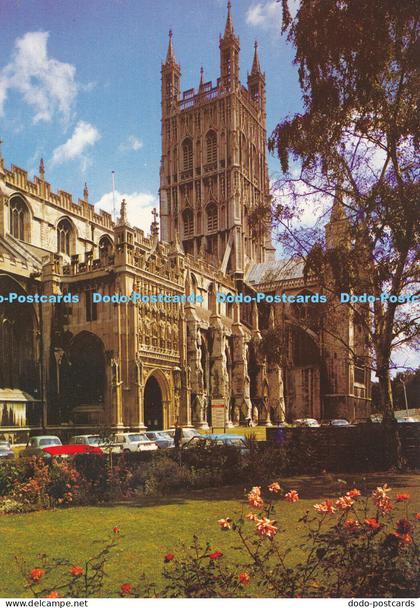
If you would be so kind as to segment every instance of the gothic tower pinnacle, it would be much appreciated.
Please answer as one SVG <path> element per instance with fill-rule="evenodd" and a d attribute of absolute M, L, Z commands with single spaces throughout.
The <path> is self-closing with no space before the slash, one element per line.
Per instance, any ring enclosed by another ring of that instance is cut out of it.
<path fill-rule="evenodd" d="M 231 2 L 229 1 L 227 6 L 228 12 L 224 34 L 220 39 L 219 47 L 220 49 L 220 66 L 222 86 L 226 90 L 236 89 L 239 85 L 239 60 L 240 44 L 239 37 L 235 35 L 231 11 Z"/>
<path fill-rule="evenodd" d="M 251 72 L 248 76 L 248 88 L 250 93 L 253 100 L 260 104 L 262 111 L 265 112 L 265 75 L 261 70 L 258 51 L 258 43 L 259 42 L 255 41 L 254 46 L 254 54 L 252 67 Z"/>
<path fill-rule="evenodd" d="M 173 42 L 173 34 L 172 30 L 169 30 L 169 38 L 168 47 L 165 64 L 173 63 L 176 64 L 176 60 L 174 51 Z"/>
<path fill-rule="evenodd" d="M 260 62 L 259 64 L 258 47 L 258 43 L 259 42 L 255 41 L 254 46 L 254 54 L 253 63 L 252 67 L 251 74 L 255 75 L 253 74 L 261 73 Z"/>
<path fill-rule="evenodd" d="M 180 90 L 180 84 L 181 70 L 179 65 L 177 64 L 174 51 L 172 29 L 169 32 L 169 39 L 167 52 L 165 61 L 162 65 L 161 72 L 162 77 L 161 87 L 162 113 L 167 114 L 172 106 L 178 101 Z"/>

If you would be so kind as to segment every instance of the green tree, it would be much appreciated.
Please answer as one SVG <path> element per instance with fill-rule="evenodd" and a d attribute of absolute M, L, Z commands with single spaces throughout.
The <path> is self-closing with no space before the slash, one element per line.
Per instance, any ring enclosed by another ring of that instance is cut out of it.
<path fill-rule="evenodd" d="M 274 222 L 285 250 L 305 256 L 307 272 L 315 272 L 327 289 L 338 292 L 343 289 L 375 295 L 379 299 L 381 292 L 395 295 L 414 294 L 418 288 L 419 198 L 418 166 L 415 160 L 419 142 L 417 57 L 419 20 L 418 3 L 411 0 L 301 0 L 296 15 L 291 17 L 287 0 L 283 0 L 283 31 L 294 46 L 303 103 L 303 111 L 285 119 L 277 125 L 269 141 L 269 147 L 279 158 L 282 171 L 274 201 Z M 392 353 L 395 348 L 414 341 L 419 337 L 415 305 L 377 299 L 364 319 L 379 383 L 381 405 L 385 423 L 391 425 L 394 417 L 391 384 Z M 345 233 L 333 243 L 327 243 L 323 231 L 316 228 L 294 228 L 293 220 L 309 204 L 322 206 L 325 218 L 335 200 L 335 213 L 346 225 Z"/>

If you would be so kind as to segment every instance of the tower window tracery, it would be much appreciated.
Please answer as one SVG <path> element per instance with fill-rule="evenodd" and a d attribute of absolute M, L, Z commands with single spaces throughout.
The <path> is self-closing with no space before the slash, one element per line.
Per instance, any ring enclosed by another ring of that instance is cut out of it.
<path fill-rule="evenodd" d="M 207 226 L 208 232 L 212 232 L 217 231 L 218 227 L 218 213 L 217 206 L 213 203 L 211 203 L 207 208 Z"/>
<path fill-rule="evenodd" d="M 185 210 L 183 214 L 184 230 L 184 238 L 193 236 L 194 230 L 194 221 L 193 214 L 192 210 L 188 209 L 186 210 Z"/>
<path fill-rule="evenodd" d="M 206 140 L 207 163 L 213 163 L 217 161 L 217 136 L 215 132 L 211 130 L 207 133 Z"/>
<path fill-rule="evenodd" d="M 191 139 L 185 139 L 182 145 L 183 161 L 183 170 L 186 171 L 192 170 L 193 166 L 193 145 Z"/>

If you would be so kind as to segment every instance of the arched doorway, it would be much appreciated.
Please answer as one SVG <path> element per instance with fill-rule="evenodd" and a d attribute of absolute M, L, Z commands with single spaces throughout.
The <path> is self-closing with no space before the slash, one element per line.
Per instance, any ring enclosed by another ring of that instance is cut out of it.
<path fill-rule="evenodd" d="M 106 383 L 106 370 L 104 345 L 99 337 L 89 332 L 83 331 L 72 339 L 67 354 L 63 359 L 59 368 L 60 380 L 60 396 L 59 394 L 61 422 L 70 420 L 77 424 L 102 424 L 104 414 Z"/>
<path fill-rule="evenodd" d="M 148 430 L 158 430 L 163 429 L 164 423 L 164 412 L 162 395 L 162 391 L 158 381 L 153 375 L 149 377 L 146 383 L 144 391 L 144 422 Z"/>
<path fill-rule="evenodd" d="M 319 346 L 316 339 L 316 335 L 312 332 L 292 323 L 288 323 L 287 332 L 287 360 L 285 372 L 285 394 L 290 418 L 321 418 L 321 401 L 320 382 L 321 360 Z"/>

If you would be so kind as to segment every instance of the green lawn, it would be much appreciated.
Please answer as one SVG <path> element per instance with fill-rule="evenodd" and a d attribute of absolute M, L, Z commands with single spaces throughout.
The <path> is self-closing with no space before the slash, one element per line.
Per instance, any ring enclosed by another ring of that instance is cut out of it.
<path fill-rule="evenodd" d="M 105 538 L 115 525 L 121 529 L 120 553 L 114 556 L 109 567 L 109 577 L 103 596 L 107 597 L 109 589 L 117 590 L 122 582 L 135 583 L 140 573 L 144 573 L 149 581 L 159 582 L 165 552 L 179 552 L 182 543 L 189 543 L 194 533 L 202 539 L 211 541 L 213 549 L 218 549 L 237 558 L 238 554 L 231 546 L 236 544 L 233 534 L 221 532 L 217 524 L 219 518 L 238 515 L 241 510 L 240 500 L 243 494 L 243 487 L 234 487 L 192 492 L 185 496 L 157 499 L 142 499 L 135 503 L 93 507 L 82 507 L 0 517 L 0 550 L 0 597 L 24 597 L 23 584 L 14 557 L 23 555 L 31 568 L 37 565 L 37 554 L 44 552 L 52 556 L 65 556 L 78 565 L 96 551 L 93 541 Z M 340 487 L 332 476 L 310 477 L 300 477 L 281 481 L 284 488 L 298 488 L 303 500 L 295 504 L 279 503 L 276 515 L 281 527 L 290 525 L 290 532 L 284 533 L 284 545 L 294 547 L 299 543 L 303 528 L 296 523 L 300 514 L 324 497 L 335 496 L 340 492 Z M 370 475 L 368 483 L 359 476 L 343 476 L 351 487 L 355 484 L 362 489 L 371 489 L 377 485 L 387 482 L 398 491 L 409 491 L 412 496 L 410 510 L 415 511 L 415 503 L 419 504 L 418 475 L 393 475 L 385 474 Z"/>

